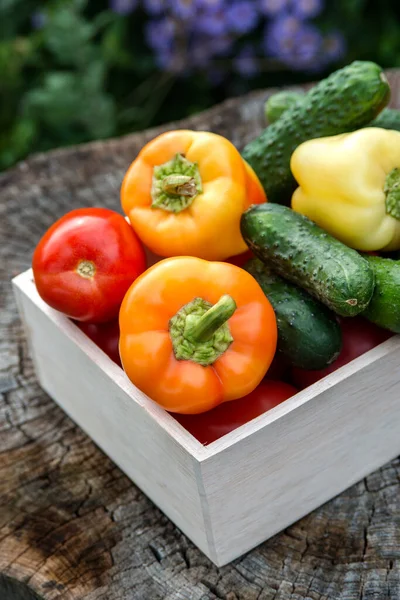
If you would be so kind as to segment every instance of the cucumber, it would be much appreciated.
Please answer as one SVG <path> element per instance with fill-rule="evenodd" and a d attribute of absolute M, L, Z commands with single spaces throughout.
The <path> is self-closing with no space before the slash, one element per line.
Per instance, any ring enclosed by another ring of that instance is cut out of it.
<path fill-rule="evenodd" d="M 266 203 L 249 208 L 241 217 L 241 230 L 244 239 L 255 255 L 285 278 L 301 287 L 341 316 L 354 316 L 365 310 L 372 296 L 374 285 L 374 273 L 368 261 L 360 254 L 330 235 L 306 217 L 279 204 Z"/>
<path fill-rule="evenodd" d="M 275 273 L 258 259 L 252 259 L 243 266 L 257 281 L 272 305 L 276 315 L 278 330 L 278 351 L 289 365 L 300 368 L 309 370 L 325 368 L 337 358 L 341 349 L 341 329 L 334 313 L 299 287 L 287 281 Z"/>
<path fill-rule="evenodd" d="M 373 120 L 387 103 L 390 96 L 390 88 L 382 69 L 373 62 L 356 61 L 331 75 L 313 87 L 305 97 L 303 102 L 298 103 L 290 108 L 274 123 L 266 128 L 262 134 L 245 147 L 242 154 L 244 159 L 251 165 L 258 176 L 266 192 L 269 201 L 289 205 L 292 194 L 297 185 L 290 169 L 290 158 L 295 148 L 308 139 L 335 135 L 360 128 Z"/>
<path fill-rule="evenodd" d="M 282 115 L 285 112 L 295 104 L 303 102 L 305 98 L 305 95 L 301 93 L 292 91 L 283 91 L 272 95 L 267 101 L 265 105 L 265 112 L 269 123 L 271 124 L 278 120 Z M 384 108 L 374 120 L 364 126 L 365 127 L 377 127 L 385 129 L 400 131 L 400 111 L 396 109 Z"/>
<path fill-rule="evenodd" d="M 374 292 L 371 301 L 363 314 L 368 320 L 381 327 L 396 333 L 400 333 L 400 261 L 373 256 L 365 256 L 368 262 L 374 271 L 376 283 Z"/>
<path fill-rule="evenodd" d="M 277 93 L 276 93 L 269 97 L 265 104 L 265 114 L 268 122 L 271 124 L 279 119 L 282 114 L 289 108 L 298 103 L 303 101 L 305 97 L 304 92 L 288 91 L 282 91 Z"/>
<path fill-rule="evenodd" d="M 368 127 L 377 127 L 385 129 L 394 130 L 400 131 L 400 110 L 385 108 L 374 120 L 369 123 Z"/>
<path fill-rule="evenodd" d="M 271 124 L 278 120 L 284 112 L 296 104 L 303 102 L 305 98 L 304 92 L 292 91 L 287 90 L 287 91 L 278 92 L 269 97 L 265 105 L 265 112 L 267 120 Z M 363 127 L 377 127 L 385 129 L 400 131 L 400 110 L 388 108 L 384 108 L 372 122 L 368 123 Z"/>

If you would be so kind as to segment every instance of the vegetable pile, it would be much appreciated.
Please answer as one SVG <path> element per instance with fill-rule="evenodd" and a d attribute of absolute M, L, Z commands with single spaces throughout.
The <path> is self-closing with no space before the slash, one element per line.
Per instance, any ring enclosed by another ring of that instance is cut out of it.
<path fill-rule="evenodd" d="M 121 204 L 126 217 L 105 209 L 81 209 L 67 214 L 46 232 L 33 255 L 33 272 L 39 295 L 51 306 L 67 315 L 117 363 L 121 364 L 130 380 L 154 401 L 171 413 L 203 443 L 210 443 L 276 405 L 400 331 L 400 112 L 386 108 L 391 92 L 381 67 L 373 63 L 357 61 L 332 74 L 305 94 L 285 92 L 274 95 L 265 103 L 269 126 L 239 154 L 231 142 L 215 133 L 183 130 L 169 131 L 148 142 L 127 170 L 121 189 Z"/>

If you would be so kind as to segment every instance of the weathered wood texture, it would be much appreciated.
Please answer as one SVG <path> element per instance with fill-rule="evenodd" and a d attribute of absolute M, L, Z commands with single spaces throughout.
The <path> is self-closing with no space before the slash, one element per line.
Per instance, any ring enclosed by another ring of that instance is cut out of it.
<path fill-rule="evenodd" d="M 80 206 L 99 205 L 119 209 L 118 190 L 125 170 L 143 143 L 158 132 L 154 130 L 121 139 L 53 152 L 34 157 L 1 176 L 0 225 L 1 271 L 0 352 L 1 431 L 0 438 L 0 572 L 27 584 L 46 600 L 363 600 L 400 600 L 400 460 L 395 460 L 323 507 L 234 563 L 219 569 L 211 564 L 98 449 L 50 399 L 37 384 L 11 291 L 10 278 L 29 267 L 32 250 L 45 229 L 57 218 L 69 210 Z M 180 126 L 213 130 L 229 137 L 239 147 L 258 133 L 263 124 L 262 105 L 268 93 L 259 92 L 241 99 L 233 100 L 184 122 Z M 5 597 L 11 587 L 9 579 L 0 578 L 0 598 Z M 391 80 L 395 88 L 392 104 L 400 106 L 397 78 L 392 72 Z"/>

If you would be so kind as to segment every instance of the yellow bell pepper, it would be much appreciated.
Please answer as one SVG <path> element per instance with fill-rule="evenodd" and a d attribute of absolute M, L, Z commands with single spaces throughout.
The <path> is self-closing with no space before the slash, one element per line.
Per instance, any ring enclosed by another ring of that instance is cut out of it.
<path fill-rule="evenodd" d="M 375 128 L 366 128 L 351 133 L 310 140 L 297 147 L 291 158 L 291 170 L 299 185 L 292 198 L 292 209 L 306 216 L 335 237 L 354 249 L 368 251 L 400 249 L 400 132 Z"/>
<path fill-rule="evenodd" d="M 252 204 L 264 203 L 267 197 L 255 172 L 242 158 L 235 146 L 227 139 L 215 133 L 189 130 L 175 130 L 166 132 L 151 140 L 144 146 L 127 171 L 121 187 L 121 201 L 123 210 L 128 217 L 134 230 L 146 247 L 158 256 L 167 257 L 189 255 L 210 260 L 223 260 L 245 252 L 247 248 L 240 231 L 240 219 L 243 212 Z"/>

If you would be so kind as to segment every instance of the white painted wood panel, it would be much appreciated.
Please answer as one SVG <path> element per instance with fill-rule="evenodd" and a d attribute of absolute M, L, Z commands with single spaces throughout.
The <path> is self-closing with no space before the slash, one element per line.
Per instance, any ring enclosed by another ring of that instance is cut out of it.
<path fill-rule="evenodd" d="M 210 446 L 215 454 L 202 462 L 201 469 L 218 564 L 225 564 L 237 556 L 237 547 L 243 553 L 275 534 L 335 496 L 374 470 L 400 454 L 400 339 L 396 336 L 332 375 L 324 381 L 309 388 L 251 423 L 252 435 L 246 435 L 243 428 Z"/>
<path fill-rule="evenodd" d="M 14 282 L 19 307 L 22 312 L 41 385 L 69 415 L 104 451 L 162 510 L 172 521 L 208 555 L 209 549 L 203 518 L 195 464 L 205 449 L 171 417 L 135 388 L 128 380 L 124 372 L 101 351 L 70 321 L 44 304 L 38 295 L 30 277 L 20 276 Z"/>

